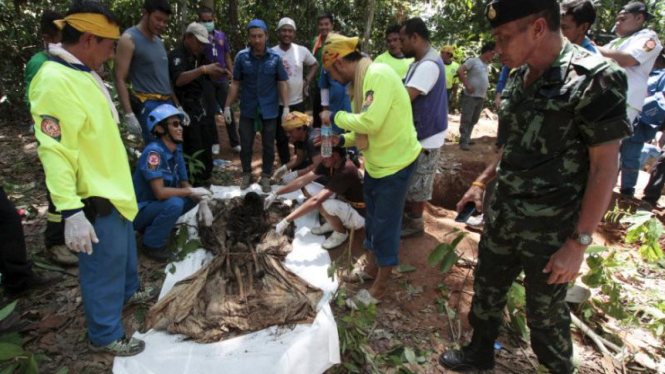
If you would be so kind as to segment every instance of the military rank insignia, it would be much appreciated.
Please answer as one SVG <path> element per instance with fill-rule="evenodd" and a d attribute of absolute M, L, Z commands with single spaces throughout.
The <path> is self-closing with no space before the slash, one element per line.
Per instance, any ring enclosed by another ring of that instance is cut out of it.
<path fill-rule="evenodd" d="M 147 159 L 147 166 L 150 171 L 155 171 L 159 168 L 160 162 L 160 158 L 161 160 L 159 153 L 155 151 L 152 151 L 148 154 Z"/>
<path fill-rule="evenodd" d="M 46 115 L 41 115 L 42 120 L 41 127 L 41 131 L 46 135 L 50 137 L 59 142 L 61 139 L 61 130 L 59 124 L 59 120 L 54 117 Z"/>
<path fill-rule="evenodd" d="M 656 47 L 656 41 L 653 39 L 649 39 L 645 44 L 643 48 L 646 52 L 649 52 L 655 49 Z"/>

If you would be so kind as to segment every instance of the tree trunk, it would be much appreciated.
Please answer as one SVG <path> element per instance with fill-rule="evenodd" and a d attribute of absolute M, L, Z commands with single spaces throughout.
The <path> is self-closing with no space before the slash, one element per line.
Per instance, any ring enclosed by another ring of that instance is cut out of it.
<path fill-rule="evenodd" d="M 187 0 L 178 0 L 177 3 L 178 11 L 177 13 L 179 17 L 178 22 L 178 31 L 179 29 L 178 41 L 182 38 L 185 32 L 187 24 L 187 15 L 188 11 Z"/>
<path fill-rule="evenodd" d="M 369 0 L 367 4 L 368 11 L 368 15 L 363 40 L 363 50 L 369 50 L 370 48 L 369 42 L 370 42 L 372 26 L 374 18 L 375 8 L 375 0 Z"/>
<path fill-rule="evenodd" d="M 230 42 L 233 50 L 232 54 L 236 53 L 244 48 L 244 40 L 242 35 L 240 31 L 239 23 L 238 10 L 238 0 L 229 0 L 228 3 L 228 18 L 227 16 L 229 32 L 231 41 Z"/>

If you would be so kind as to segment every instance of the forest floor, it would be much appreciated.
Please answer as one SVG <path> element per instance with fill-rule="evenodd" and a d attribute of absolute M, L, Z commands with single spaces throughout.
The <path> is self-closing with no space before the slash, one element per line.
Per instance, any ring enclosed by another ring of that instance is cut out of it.
<path fill-rule="evenodd" d="M 470 336 L 467 315 L 473 291 L 473 272 L 481 230 L 455 222 L 454 205 L 472 180 L 495 154 L 496 117 L 487 110 L 472 134 L 478 143 L 468 152 L 461 151 L 455 141 L 459 136 L 459 116 L 452 115 L 449 122 L 448 143 L 443 147 L 434 200 L 427 207 L 425 217 L 426 232 L 424 236 L 402 240 L 400 254 L 401 268 L 397 269 L 389 283 L 387 296 L 376 308 L 376 318 L 368 337 L 370 349 L 378 355 L 395 352 L 395 347 L 408 348 L 409 354 L 400 354 L 402 367 L 417 373 L 442 373 L 447 372 L 437 364 L 438 354 L 447 347 L 464 344 Z M 37 155 L 37 142 L 25 125 L 3 122 L 0 126 L 0 181 L 16 206 L 25 212 L 23 222 L 28 252 L 38 270 L 54 270 L 63 273 L 62 280 L 48 287 L 31 292 L 19 298 L 13 331 L 20 333 L 25 350 L 43 354 L 39 366 L 42 373 L 106 373 L 111 371 L 113 356 L 89 352 L 87 345 L 85 323 L 76 268 L 62 268 L 52 263 L 46 254 L 43 243 L 46 209 L 44 174 Z M 643 323 L 654 320 L 638 316 L 630 322 L 613 319 L 596 308 L 591 320 L 596 331 L 619 338 L 630 352 L 621 365 L 600 354 L 589 338 L 574 328 L 575 361 L 580 363 L 580 373 L 665 372 L 663 342 Z M 594 244 L 613 248 L 634 264 L 621 280 L 632 301 L 640 300 L 645 309 L 665 302 L 657 291 L 665 288 L 665 271 L 662 266 L 642 264 L 635 254 L 637 246 L 624 244 L 626 225 L 603 223 L 594 236 Z M 538 373 L 538 362 L 528 345 L 507 326 L 499 340 L 495 373 Z M 437 244 L 450 242 L 455 238 L 454 229 L 466 234 L 457 247 L 460 260 L 445 274 L 428 264 L 428 257 Z M 240 177 L 239 156 L 229 150 L 227 132 L 219 127 L 222 152 L 218 157 L 232 162 L 216 173 L 217 185 L 238 185 Z M 144 284 L 162 287 L 165 266 L 139 255 L 139 273 Z M 129 335 L 140 328 L 147 310 L 146 306 L 126 308 L 123 315 L 124 325 Z M 260 140 L 257 136 L 253 164 L 255 179 L 260 175 Z M 362 232 L 357 232 L 352 247 L 352 253 L 357 256 L 362 254 Z M 342 261 L 346 244 L 330 252 L 333 260 Z M 342 318 L 350 313 L 346 308 L 333 305 L 336 317 Z M 350 294 L 366 285 L 342 285 Z M 12 301 L 3 294 L 0 300 L 0 309 Z M 594 297 L 604 298 L 599 290 L 592 290 Z M 618 205 L 625 208 L 632 202 L 622 202 Z M 662 220 L 662 211 L 656 214 Z"/>

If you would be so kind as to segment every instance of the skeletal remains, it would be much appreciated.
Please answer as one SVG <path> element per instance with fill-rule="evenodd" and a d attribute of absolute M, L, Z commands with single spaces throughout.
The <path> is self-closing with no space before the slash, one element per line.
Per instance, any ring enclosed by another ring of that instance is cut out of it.
<path fill-rule="evenodd" d="M 310 320 L 316 315 L 316 306 L 322 295 L 322 291 L 312 286 L 285 268 L 282 261 L 291 250 L 291 240 L 294 230 L 292 225 L 284 236 L 276 234 L 272 226 L 290 213 L 291 208 L 284 204 L 273 204 L 267 213 L 263 209 L 263 198 L 255 193 L 248 193 L 244 198 L 240 197 L 229 200 L 211 200 L 208 204 L 213 216 L 212 226 L 207 227 L 200 220 L 198 226 L 203 247 L 213 252 L 216 256 L 193 275 L 177 283 L 169 293 L 150 309 L 146 321 L 146 329 L 166 330 L 175 334 L 184 334 L 199 342 L 213 342 L 239 334 L 263 329 L 269 326 L 290 324 Z"/>

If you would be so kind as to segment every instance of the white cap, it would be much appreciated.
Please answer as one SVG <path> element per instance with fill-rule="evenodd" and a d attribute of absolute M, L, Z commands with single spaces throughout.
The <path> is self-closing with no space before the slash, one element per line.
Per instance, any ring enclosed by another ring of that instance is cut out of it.
<path fill-rule="evenodd" d="M 277 30 L 278 30 L 284 26 L 287 25 L 293 27 L 294 31 L 296 30 L 296 26 L 295 22 L 291 18 L 285 17 L 284 16 L 278 23 Z"/>
<path fill-rule="evenodd" d="M 210 42 L 208 38 L 208 32 L 205 28 L 204 26 L 199 23 L 195 22 L 193 22 L 187 26 L 185 33 L 188 34 L 193 34 L 201 43 L 206 44 L 210 44 Z"/>

